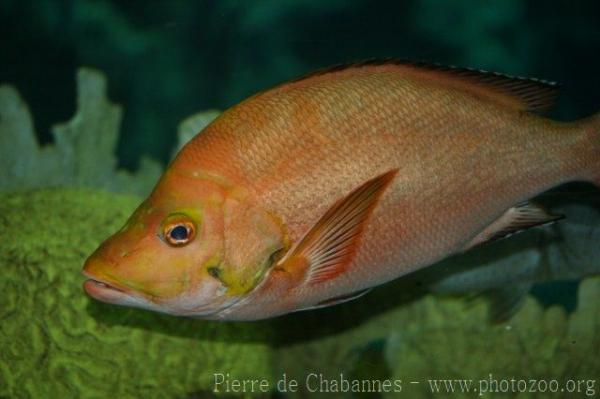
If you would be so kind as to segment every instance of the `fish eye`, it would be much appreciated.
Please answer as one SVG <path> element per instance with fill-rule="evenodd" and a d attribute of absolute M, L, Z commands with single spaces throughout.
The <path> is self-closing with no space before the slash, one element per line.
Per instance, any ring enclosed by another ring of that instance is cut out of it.
<path fill-rule="evenodd" d="M 188 237 L 188 229 L 183 225 L 177 225 L 170 231 L 169 235 L 172 240 L 180 241 L 182 240 L 186 240 Z"/>
<path fill-rule="evenodd" d="M 195 231 L 195 226 L 190 222 L 184 221 L 180 221 L 169 225 L 165 227 L 164 236 L 168 244 L 175 246 L 181 246 L 185 245 L 191 241 L 194 235 Z"/>

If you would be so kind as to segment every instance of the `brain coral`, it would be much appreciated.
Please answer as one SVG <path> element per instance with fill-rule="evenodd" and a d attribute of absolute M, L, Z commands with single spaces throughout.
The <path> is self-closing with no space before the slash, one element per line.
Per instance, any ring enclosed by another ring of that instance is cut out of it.
<path fill-rule="evenodd" d="M 213 373 L 224 372 L 240 378 L 271 378 L 270 366 L 269 329 L 263 324 L 216 323 L 172 317 L 97 303 L 86 296 L 81 287 L 83 279 L 80 272 L 83 261 L 102 239 L 119 227 L 138 202 L 137 198 L 76 189 L 46 189 L 15 194 L 0 193 L 0 293 L 0 396 L 43 398 L 86 397 L 104 398 L 109 397 L 186 397 L 191 393 L 206 392 L 212 389 Z"/>

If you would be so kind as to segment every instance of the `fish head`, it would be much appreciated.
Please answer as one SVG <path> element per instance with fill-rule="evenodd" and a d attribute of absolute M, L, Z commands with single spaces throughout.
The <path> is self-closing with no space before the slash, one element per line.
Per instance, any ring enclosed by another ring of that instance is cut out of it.
<path fill-rule="evenodd" d="M 149 198 L 140 205 L 121 229 L 101 244 L 85 263 L 83 273 L 88 279 L 83 286 L 88 294 L 98 300 L 114 304 L 142 308 L 177 315 L 211 318 L 240 300 L 259 284 L 274 261 L 274 257 L 285 245 L 284 229 L 278 219 L 251 203 L 244 191 L 215 179 L 193 177 L 166 172 Z"/>

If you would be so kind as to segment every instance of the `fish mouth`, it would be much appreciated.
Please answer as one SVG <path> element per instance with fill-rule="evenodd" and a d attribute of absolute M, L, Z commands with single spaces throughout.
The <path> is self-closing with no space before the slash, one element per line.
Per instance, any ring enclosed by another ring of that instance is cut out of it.
<path fill-rule="evenodd" d="M 130 301 L 132 295 L 123 287 L 118 287 L 113 284 L 90 275 L 84 272 L 83 275 L 89 278 L 84 282 L 83 287 L 86 293 L 93 298 L 103 302 L 120 305 Z"/>

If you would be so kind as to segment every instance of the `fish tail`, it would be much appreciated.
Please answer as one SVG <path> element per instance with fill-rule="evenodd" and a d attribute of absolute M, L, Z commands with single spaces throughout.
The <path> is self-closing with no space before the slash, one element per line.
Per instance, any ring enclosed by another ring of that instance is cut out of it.
<path fill-rule="evenodd" d="M 599 187 L 600 187 L 600 112 L 597 113 L 581 121 L 585 132 L 587 150 L 584 156 L 584 178 Z"/>

